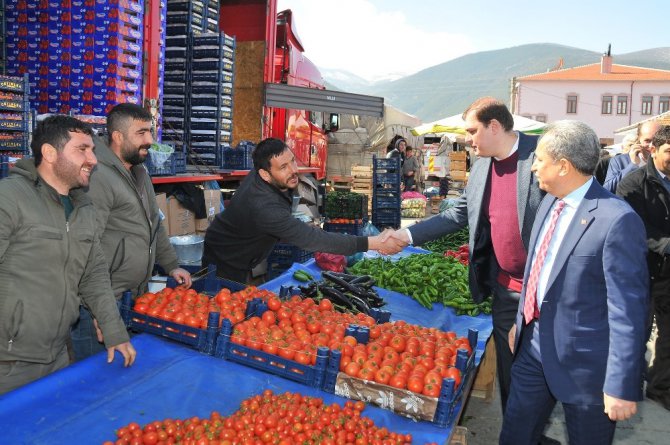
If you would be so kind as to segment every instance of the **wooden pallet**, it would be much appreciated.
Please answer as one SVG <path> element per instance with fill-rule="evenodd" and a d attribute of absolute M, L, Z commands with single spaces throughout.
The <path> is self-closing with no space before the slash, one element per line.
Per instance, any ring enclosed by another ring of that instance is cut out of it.
<path fill-rule="evenodd" d="M 467 445 L 467 439 L 468 431 L 467 427 L 459 426 L 455 426 L 453 429 L 453 433 L 451 438 L 448 445 Z"/>
<path fill-rule="evenodd" d="M 491 336 L 487 343 L 485 351 L 482 360 L 478 369 L 476 377 L 472 387 L 471 396 L 485 399 L 487 401 L 493 400 L 496 375 L 496 356 L 495 345 L 493 336 Z"/>

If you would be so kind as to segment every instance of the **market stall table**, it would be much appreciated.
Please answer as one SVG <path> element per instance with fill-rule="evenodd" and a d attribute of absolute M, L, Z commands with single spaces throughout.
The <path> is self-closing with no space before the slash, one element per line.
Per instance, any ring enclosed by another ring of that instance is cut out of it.
<path fill-rule="evenodd" d="M 104 352 L 0 397 L 0 429 L 3 443 L 16 445 L 21 444 L 93 444 L 115 439 L 115 430 L 134 421 L 143 424 L 168 418 L 208 417 L 215 410 L 226 416 L 237 410 L 241 401 L 266 389 L 279 393 L 289 391 L 323 398 L 326 403 L 336 402 L 342 405 L 346 399 L 275 376 L 196 352 L 181 345 L 145 333 L 132 338 L 138 352 L 137 361 L 132 367 L 124 369 L 119 354 L 111 365 L 106 363 Z M 362 414 L 372 418 L 376 424 L 397 432 L 411 433 L 416 444 L 430 442 L 445 443 L 452 432 L 452 428 L 439 428 L 427 422 L 417 422 L 369 405 Z"/>

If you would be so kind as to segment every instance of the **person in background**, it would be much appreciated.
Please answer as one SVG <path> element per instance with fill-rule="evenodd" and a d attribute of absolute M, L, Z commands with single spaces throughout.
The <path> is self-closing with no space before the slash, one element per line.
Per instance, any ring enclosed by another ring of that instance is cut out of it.
<path fill-rule="evenodd" d="M 610 160 L 606 177 L 602 186 L 612 193 L 616 192 L 617 186 L 623 177 L 632 171 L 645 164 L 648 158 L 652 138 L 658 129 L 660 125 L 657 120 L 649 120 L 638 125 L 637 134 L 637 144 L 632 145 L 629 152 L 620 154 L 615 156 Z"/>
<path fill-rule="evenodd" d="M 96 162 L 91 126 L 71 117 L 54 114 L 39 123 L 33 133 L 31 146 L 34 158 L 19 160 L 8 177 L 0 182 L 0 343 L 0 395 L 69 365 L 67 346 L 71 327 L 78 319 L 80 303 L 95 315 L 103 334 L 108 363 L 112 361 L 116 350 L 123 355 L 125 367 L 134 363 L 136 354 L 115 303 L 104 258 L 97 235 L 95 210 L 89 198 L 80 188 L 87 186 Z"/>
<path fill-rule="evenodd" d="M 299 183 L 298 169 L 294 154 L 284 142 L 278 139 L 268 138 L 259 143 L 252 154 L 254 169 L 245 177 L 224 212 L 218 214 L 207 229 L 204 245 L 203 264 L 216 264 L 218 276 L 240 282 L 250 282 L 251 270 L 267 258 L 277 242 L 289 243 L 304 250 L 348 255 L 369 250 L 377 250 L 383 253 L 389 250 L 400 251 L 399 243 L 393 239 L 382 242 L 382 235 L 369 237 L 330 233 L 294 218 L 291 212 L 292 196 Z"/>
<path fill-rule="evenodd" d="M 405 153 L 407 144 L 405 139 L 398 137 L 392 145 L 388 147 L 388 151 L 386 157 L 387 159 L 399 157 L 401 160 L 401 166 L 404 161 L 406 155 Z"/>
<path fill-rule="evenodd" d="M 159 211 L 150 177 L 143 163 L 153 142 L 150 112 L 137 105 L 125 103 L 113 107 L 107 117 L 108 141 L 96 139 L 97 168 L 90 182 L 87 193 L 97 210 L 97 222 L 101 237 L 101 243 L 115 296 L 119 303 L 124 291 L 130 290 L 134 297 L 146 292 L 156 262 L 179 283 L 189 288 L 191 281 L 190 274 L 178 266 L 177 256 L 169 241 L 166 230 L 160 220 Z M 81 360 L 103 349 L 90 312 L 83 305 L 80 310 L 80 320 L 72 329 L 72 343 L 75 360 Z"/>
<path fill-rule="evenodd" d="M 524 285 L 514 328 L 510 330 L 510 346 L 515 353 L 511 388 L 500 437 L 500 445 L 536 444 L 557 400 L 562 402 L 570 445 L 612 444 L 616 422 L 633 416 L 642 394 L 642 378 L 649 293 L 644 225 L 640 218 L 627 203 L 608 192 L 594 180 L 593 173 L 599 158 L 600 146 L 598 138 L 592 129 L 579 121 L 558 121 L 548 125 L 538 144 L 533 169 L 541 188 L 547 192 L 538 210 L 532 230 L 529 257 L 524 274 Z"/>
<path fill-rule="evenodd" d="M 417 187 L 417 183 L 416 181 L 419 176 L 420 169 L 420 165 L 418 160 L 413 154 L 413 150 L 411 147 L 407 147 L 405 150 L 406 157 L 402 167 L 403 182 L 405 191 L 415 191 Z"/>
<path fill-rule="evenodd" d="M 646 255 L 651 286 L 652 313 L 656 320 L 657 331 L 652 366 L 648 368 L 646 393 L 647 397 L 660 403 L 665 409 L 670 410 L 670 126 L 661 126 L 653 137 L 650 152 L 651 162 L 647 163 L 646 167 L 635 170 L 622 179 L 617 188 L 617 194 L 626 200 L 641 217 L 645 225 L 648 251 Z"/>
<path fill-rule="evenodd" d="M 621 143 L 621 148 L 603 149 L 601 151 L 601 157 L 596 168 L 594 175 L 597 181 L 602 185 L 604 184 L 607 176 L 607 173 L 611 159 L 615 156 L 622 153 L 629 153 L 632 147 L 637 142 L 638 134 L 627 134 L 623 139 Z"/>
<path fill-rule="evenodd" d="M 531 170 L 537 138 L 513 130 L 513 116 L 502 102 L 492 97 L 483 97 L 471 104 L 463 114 L 466 127 L 466 142 L 479 158 L 474 163 L 464 192 L 452 207 L 439 214 L 393 234 L 404 242 L 419 245 L 469 226 L 469 252 L 470 258 L 469 277 L 470 291 L 474 302 L 480 302 L 493 294 L 492 311 L 497 368 L 502 408 L 504 413 L 509 390 L 512 355 L 506 338 L 515 320 L 530 237 L 530 233 L 537 209 L 544 193 L 539 189 L 537 180 Z"/>

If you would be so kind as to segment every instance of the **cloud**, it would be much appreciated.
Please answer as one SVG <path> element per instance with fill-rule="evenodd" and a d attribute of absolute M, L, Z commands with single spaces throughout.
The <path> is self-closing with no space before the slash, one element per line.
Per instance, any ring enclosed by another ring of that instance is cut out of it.
<path fill-rule="evenodd" d="M 400 11 L 394 10 L 380 11 L 367 0 L 339 0 L 335 2 L 320 0 L 278 0 L 278 10 L 289 9 L 293 11 L 297 32 L 305 48 L 305 55 L 318 66 L 349 71 L 369 80 L 410 74 L 472 52 L 475 46 L 466 36 L 428 28 L 422 28 L 421 23 L 408 22 L 406 15 Z"/>

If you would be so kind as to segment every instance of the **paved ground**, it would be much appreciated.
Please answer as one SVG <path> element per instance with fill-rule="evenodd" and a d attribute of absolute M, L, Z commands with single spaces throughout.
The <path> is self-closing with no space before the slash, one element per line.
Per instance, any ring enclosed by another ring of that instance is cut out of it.
<path fill-rule="evenodd" d="M 659 404 L 653 401 L 646 399 L 638 405 L 638 413 L 630 420 L 618 423 L 614 443 L 618 445 L 641 445 L 648 444 L 652 445 L 670 444 L 670 412 L 666 410 Z M 461 419 L 461 425 L 468 427 L 468 445 L 489 445 L 497 443 L 502 421 L 502 414 L 498 394 L 498 388 L 496 387 L 494 399 L 490 402 L 471 396 L 466 406 Z M 562 408 L 558 403 L 553 413 L 546 435 L 567 445 L 568 443 Z"/>

